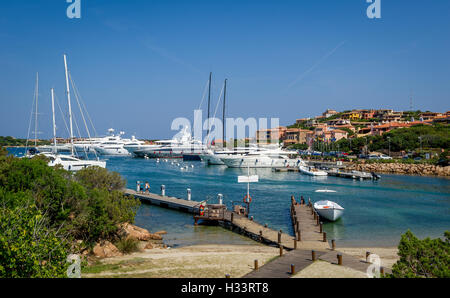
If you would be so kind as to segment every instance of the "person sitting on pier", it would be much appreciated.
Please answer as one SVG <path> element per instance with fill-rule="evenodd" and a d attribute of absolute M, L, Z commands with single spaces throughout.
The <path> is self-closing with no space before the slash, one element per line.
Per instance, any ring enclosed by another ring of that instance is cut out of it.
<path fill-rule="evenodd" d="M 301 200 L 300 204 L 303 205 L 305 205 L 305 201 L 303 196 L 301 196 Z"/>
<path fill-rule="evenodd" d="M 150 186 L 148 180 L 145 184 L 145 191 L 146 193 L 150 193 Z"/>

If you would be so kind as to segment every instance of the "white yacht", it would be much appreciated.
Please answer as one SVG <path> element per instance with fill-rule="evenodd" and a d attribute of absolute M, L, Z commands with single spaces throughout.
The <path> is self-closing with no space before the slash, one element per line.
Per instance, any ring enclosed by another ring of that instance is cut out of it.
<path fill-rule="evenodd" d="M 132 139 L 122 139 L 123 132 L 120 132 L 119 135 L 112 135 L 104 138 L 96 144 L 95 143 L 92 147 L 98 154 L 102 155 L 106 155 L 127 156 L 132 154 L 124 146 L 139 146 L 145 143 L 136 139 L 135 136 L 132 136 Z M 111 129 L 109 131 L 113 133 L 115 131 Z"/>
<path fill-rule="evenodd" d="M 50 159 L 49 166 L 61 165 L 65 170 L 74 172 L 89 167 L 97 166 L 102 168 L 106 168 L 106 161 L 96 160 L 85 160 L 79 159 L 69 155 L 56 154 L 50 153 L 41 153 L 45 156 Z"/>
<path fill-rule="evenodd" d="M 251 147 L 235 147 L 231 149 L 217 150 L 216 151 L 211 149 L 206 150 L 203 154 L 200 154 L 200 158 L 201 160 L 209 165 L 222 165 L 226 164 L 221 160 L 221 158 L 229 156 L 242 155 L 257 150 L 257 147 L 253 146 L 249 146 Z"/>
<path fill-rule="evenodd" d="M 66 171 L 77 171 L 88 167 L 97 166 L 102 168 L 106 168 L 106 161 L 96 160 L 84 160 L 74 157 L 74 156 L 58 154 L 57 148 L 58 148 L 56 137 L 55 110 L 54 112 L 54 89 L 51 89 L 52 106 L 53 120 L 53 132 L 54 136 L 53 153 L 40 153 L 44 156 L 50 159 L 48 166 L 55 166 L 59 165 L 63 167 Z M 72 154 L 73 152 L 73 147 L 71 146 Z M 70 101 L 70 95 L 69 98 Z"/>
<path fill-rule="evenodd" d="M 279 148 L 273 149 L 258 148 L 258 149 L 244 154 L 238 155 L 230 155 L 222 157 L 221 158 L 225 165 L 231 168 L 248 168 L 246 167 L 255 168 L 294 168 L 304 164 L 303 160 L 299 157 L 297 152 L 293 151 L 286 151 Z"/>
<path fill-rule="evenodd" d="M 187 154 L 190 155 L 199 155 L 203 153 L 207 150 L 206 146 L 201 143 L 200 141 L 193 139 L 187 126 L 181 132 L 179 137 L 174 138 L 170 140 L 164 140 L 156 141 L 155 144 L 150 145 L 132 146 L 125 146 L 125 148 L 131 150 L 134 155 L 138 157 L 151 158 L 183 158 L 183 155 Z"/>

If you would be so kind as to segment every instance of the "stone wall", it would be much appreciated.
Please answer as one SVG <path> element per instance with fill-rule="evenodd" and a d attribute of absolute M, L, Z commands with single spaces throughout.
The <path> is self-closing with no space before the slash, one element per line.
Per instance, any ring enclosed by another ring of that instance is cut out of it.
<path fill-rule="evenodd" d="M 392 163 L 353 163 L 347 166 L 347 170 L 355 170 L 367 172 L 385 173 L 406 174 L 428 176 L 443 176 L 450 177 L 450 166 L 444 167 L 426 164 L 414 164 Z"/>

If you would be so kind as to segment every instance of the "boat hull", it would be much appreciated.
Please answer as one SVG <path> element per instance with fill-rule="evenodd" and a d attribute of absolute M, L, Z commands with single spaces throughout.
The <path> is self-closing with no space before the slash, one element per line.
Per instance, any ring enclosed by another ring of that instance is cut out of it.
<path fill-rule="evenodd" d="M 224 164 L 231 168 L 248 168 L 246 167 L 253 168 L 294 168 L 298 166 L 303 162 L 301 159 L 275 159 L 267 157 L 259 156 L 261 157 L 231 158 L 221 158 Z"/>
<path fill-rule="evenodd" d="M 219 158 L 212 154 L 204 154 L 200 155 L 201 160 L 209 165 L 224 165 L 224 162 Z"/>
<path fill-rule="evenodd" d="M 104 148 L 106 147 L 94 147 L 95 150 L 98 154 L 103 155 L 123 156 L 129 156 L 130 154 L 127 150 L 122 147 Z"/>
<path fill-rule="evenodd" d="M 300 166 L 299 169 L 301 173 L 306 175 L 313 176 L 327 176 L 328 174 L 326 172 L 322 171 L 310 171 L 308 167 Z"/>
<path fill-rule="evenodd" d="M 341 209 L 329 208 L 327 209 L 316 209 L 316 210 L 320 217 L 322 217 L 328 220 L 329 221 L 336 221 L 340 218 L 341 218 L 343 214 L 343 210 Z"/>

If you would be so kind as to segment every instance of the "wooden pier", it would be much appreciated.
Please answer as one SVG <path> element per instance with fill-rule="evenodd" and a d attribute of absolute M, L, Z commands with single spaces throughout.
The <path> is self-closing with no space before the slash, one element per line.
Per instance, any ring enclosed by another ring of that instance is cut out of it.
<path fill-rule="evenodd" d="M 320 242 L 324 243 L 323 248 L 329 247 L 328 242 L 326 238 L 326 233 L 323 232 L 322 225 L 320 221 L 319 216 L 315 211 L 313 207 L 311 202 L 305 203 L 307 202 L 301 199 L 298 203 L 293 195 L 291 198 L 291 217 L 294 231 L 297 241 L 304 242 Z"/>
<path fill-rule="evenodd" d="M 144 202 L 161 207 L 165 208 L 172 209 L 187 213 L 191 213 L 196 214 L 198 213 L 201 202 L 183 199 L 173 197 L 165 196 L 147 192 L 139 192 L 139 193 L 134 190 L 128 189 L 124 190 L 124 195 L 131 195 L 135 197 Z"/>
<path fill-rule="evenodd" d="M 295 222 L 294 226 L 295 236 L 292 236 L 280 230 L 279 231 L 272 229 L 253 220 L 253 217 L 248 217 L 235 211 L 228 211 L 225 207 L 221 208 L 216 205 L 209 205 L 203 214 L 194 215 L 195 224 L 198 224 L 199 221 L 216 222 L 224 227 L 241 234 L 258 242 L 283 248 L 288 250 L 301 249 L 307 249 L 326 250 L 329 246 L 321 230 L 321 225 L 316 221 L 315 213 L 311 213 L 312 207 L 307 206 L 294 203 L 295 199 L 291 203 L 291 213 Z"/>

